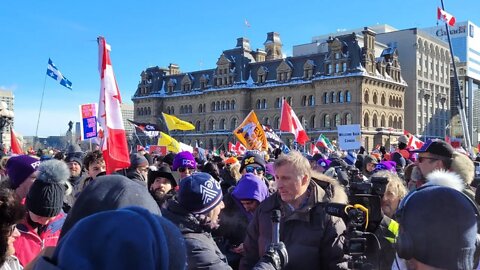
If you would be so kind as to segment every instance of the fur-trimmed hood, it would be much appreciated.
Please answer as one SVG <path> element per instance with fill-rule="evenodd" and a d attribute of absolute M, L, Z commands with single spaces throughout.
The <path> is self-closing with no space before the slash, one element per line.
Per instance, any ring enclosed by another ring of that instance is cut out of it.
<path fill-rule="evenodd" d="M 450 171 L 454 172 L 460 176 L 460 177 L 464 182 L 464 183 L 468 185 L 471 184 L 474 179 L 475 175 L 475 167 L 473 161 L 467 156 L 461 153 L 455 152 L 453 156 L 452 162 L 450 167 Z"/>
<path fill-rule="evenodd" d="M 335 179 L 327 176 L 319 172 L 315 171 L 312 170 L 311 174 L 311 178 L 321 187 L 324 189 L 329 188 L 329 185 L 332 192 L 332 198 L 331 196 L 330 202 L 336 203 L 340 203 L 344 204 L 348 203 L 348 197 L 344 187 L 340 185 L 340 183 Z"/>

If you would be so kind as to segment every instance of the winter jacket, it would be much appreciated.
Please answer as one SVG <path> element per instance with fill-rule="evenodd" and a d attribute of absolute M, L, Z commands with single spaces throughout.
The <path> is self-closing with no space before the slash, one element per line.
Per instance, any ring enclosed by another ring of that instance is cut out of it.
<path fill-rule="evenodd" d="M 146 188 L 147 184 L 147 179 L 135 169 L 132 169 L 127 171 L 127 175 L 126 175 L 129 179 L 134 180 L 138 182 L 143 184 Z"/>
<path fill-rule="evenodd" d="M 201 225 L 197 218 L 180 206 L 176 200 L 174 199 L 168 201 L 166 208 L 162 209 L 162 215 L 173 223 L 178 226 L 185 240 L 185 244 L 187 252 L 187 269 L 208 269 L 212 270 L 217 269 L 231 269 L 227 262 L 225 255 L 220 250 L 214 241 L 210 232 L 205 226 Z"/>
<path fill-rule="evenodd" d="M 68 181 L 71 185 L 73 190 L 70 194 L 66 194 L 64 197 L 64 201 L 63 210 L 67 214 L 73 205 L 76 199 L 75 194 L 76 194 L 80 184 L 81 184 L 86 177 L 86 175 L 82 170 L 82 173 L 78 176 L 71 176 Z"/>
<path fill-rule="evenodd" d="M 66 218 L 66 214 L 62 210 L 51 222 L 38 234 L 25 218 L 21 223 L 17 225 L 20 235 L 14 242 L 15 251 L 15 255 L 19 260 L 21 265 L 25 266 L 37 256 L 43 248 L 50 246 L 56 246 L 60 235 L 61 229 Z"/>
<path fill-rule="evenodd" d="M 0 270 L 22 270 L 23 268 L 20 264 L 18 259 L 14 256 L 10 256 L 6 258 L 6 260 L 3 265 L 0 266 Z"/>
<path fill-rule="evenodd" d="M 340 235 L 345 231 L 345 224 L 340 218 L 329 216 L 324 209 L 324 204 L 333 201 L 345 203 L 347 197 L 344 190 L 337 184 L 335 180 L 319 174 L 315 175 L 316 181 L 311 180 L 308 189 L 310 193 L 307 203 L 304 207 L 292 211 L 288 205 L 280 199 L 280 195 L 276 193 L 265 200 L 257 209 L 247 231 L 247 235 L 244 242 L 245 256 L 241 259 L 240 269 L 251 269 L 264 253 L 266 248 L 271 243 L 272 231 L 271 215 L 273 210 L 278 209 L 283 213 L 280 222 L 280 239 L 286 246 L 288 252 L 289 262 L 283 269 L 348 269 L 343 253 L 344 237 Z M 315 182 L 325 182 L 327 192 Z"/>

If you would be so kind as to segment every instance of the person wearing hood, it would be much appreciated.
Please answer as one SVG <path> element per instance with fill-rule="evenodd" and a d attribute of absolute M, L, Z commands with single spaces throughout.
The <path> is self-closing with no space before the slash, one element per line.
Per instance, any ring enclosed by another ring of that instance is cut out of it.
<path fill-rule="evenodd" d="M 8 184 L 11 189 L 14 190 L 18 200 L 23 202 L 37 176 L 37 169 L 41 162 L 36 158 L 26 155 L 20 155 L 9 158 L 6 164 L 6 170 L 8 177 Z"/>
<path fill-rule="evenodd" d="M 84 153 L 81 149 L 79 145 L 75 144 L 68 145 L 65 161 L 67 164 L 70 172 L 70 176 L 68 180 L 70 184 L 75 191 L 78 187 L 77 186 L 81 183 L 86 176 L 83 170 L 83 163 Z M 75 201 L 75 195 L 73 191 L 70 195 L 65 196 L 64 205 L 63 209 L 67 214 L 70 209 Z"/>
<path fill-rule="evenodd" d="M 21 270 L 22 268 L 17 257 L 14 256 L 15 252 L 14 241 L 21 235 L 15 224 L 23 219 L 25 212 L 24 206 L 18 201 L 13 191 L 7 188 L 0 188 L 0 234 L 1 232 L 0 241 L 0 270 Z"/>
<path fill-rule="evenodd" d="M 142 183 L 146 186 L 147 184 L 148 173 L 149 163 L 147 159 L 142 155 L 137 153 L 134 153 L 130 155 L 130 166 L 128 170 L 127 169 L 127 174 L 126 176 L 130 179 L 138 181 Z"/>
<path fill-rule="evenodd" d="M 227 256 L 229 265 L 234 269 L 238 269 L 239 263 L 243 253 L 243 242 L 245 238 L 248 225 L 253 218 L 253 214 L 262 201 L 269 196 L 268 188 L 260 178 L 251 173 L 246 173 L 239 181 L 237 185 L 228 193 L 224 196 L 225 207 L 220 214 L 220 226 L 215 232 L 215 237 L 222 240 L 219 246 L 224 254 Z"/>
<path fill-rule="evenodd" d="M 370 178 L 371 175 L 373 174 L 377 164 L 379 162 L 377 158 L 371 155 L 365 155 L 363 159 L 363 166 L 362 173 L 365 177 Z"/>
<path fill-rule="evenodd" d="M 176 192 L 177 183 L 171 171 L 169 166 L 163 165 L 158 168 L 154 167 L 149 169 L 148 176 L 147 187 L 150 193 L 160 207 L 168 200 L 175 196 Z"/>
<path fill-rule="evenodd" d="M 155 270 L 184 269 L 186 261 L 185 245 L 182 236 L 177 228 L 169 221 L 142 208 L 133 206 L 116 210 L 103 211 L 86 217 L 79 221 L 62 239 L 51 257 L 39 257 L 34 266 L 33 270 L 82 270 L 86 269 L 93 270 L 107 269 L 126 270 L 136 269 L 149 270 Z"/>
<path fill-rule="evenodd" d="M 220 185 L 210 174 L 198 172 L 200 173 L 194 173 L 180 181 L 180 187 L 177 196 L 168 202 L 166 208 L 162 209 L 162 214 L 179 228 L 184 238 L 187 252 L 187 269 L 232 269 L 228 264 L 225 255 L 220 251 L 211 234 L 211 230 L 218 227 L 219 217 L 220 211 L 224 208 L 223 197 Z M 278 257 L 278 253 L 274 250 L 261 259 L 259 264 L 272 266 L 276 262 L 272 257 Z M 274 267 L 269 269 L 280 269 Z"/>
<path fill-rule="evenodd" d="M 41 163 L 38 169 L 38 175 L 36 180 L 31 187 L 26 197 L 27 216 L 17 225 L 20 235 L 14 243 L 15 247 L 15 254 L 18 258 L 23 266 L 27 265 L 30 261 L 36 257 L 45 247 L 56 246 L 59 238 L 60 232 L 66 216 L 62 209 L 65 194 L 71 191 L 71 187 L 69 187 L 68 180 L 70 174 L 67 165 L 62 161 L 52 159 Z"/>

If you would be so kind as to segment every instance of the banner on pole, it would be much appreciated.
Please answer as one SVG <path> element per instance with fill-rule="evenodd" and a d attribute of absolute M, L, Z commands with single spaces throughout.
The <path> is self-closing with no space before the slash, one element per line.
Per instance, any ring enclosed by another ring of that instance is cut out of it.
<path fill-rule="evenodd" d="M 360 125 L 356 124 L 358 125 L 339 125 L 337 126 L 338 136 L 338 144 L 340 149 L 343 150 L 356 150 L 360 148 L 362 143 L 360 127 Z"/>
<path fill-rule="evenodd" d="M 96 103 L 92 103 L 90 104 L 86 104 L 80 105 L 80 111 L 81 119 L 82 119 L 80 127 L 81 131 L 81 140 L 85 140 L 97 137 L 98 133 L 97 124 L 97 105 Z"/>

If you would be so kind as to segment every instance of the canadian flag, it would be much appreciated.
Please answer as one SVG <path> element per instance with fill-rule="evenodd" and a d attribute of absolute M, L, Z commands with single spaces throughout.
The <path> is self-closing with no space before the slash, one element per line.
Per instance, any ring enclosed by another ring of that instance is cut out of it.
<path fill-rule="evenodd" d="M 17 155 L 23 154 L 22 148 L 21 147 L 19 143 L 13 130 L 13 128 L 11 128 L 11 153 L 14 154 L 19 154 Z"/>
<path fill-rule="evenodd" d="M 310 155 L 312 155 L 312 156 L 318 153 L 320 153 L 319 149 L 317 148 L 315 144 L 311 143 L 313 144 L 310 144 Z"/>
<path fill-rule="evenodd" d="M 228 146 L 228 150 L 229 152 L 233 152 L 237 154 L 238 155 L 244 155 L 246 151 L 246 147 L 244 146 L 239 142 L 238 141 L 235 145 L 231 142 L 229 142 Z"/>
<path fill-rule="evenodd" d="M 409 147 L 411 149 L 416 150 L 414 149 L 419 149 L 423 146 L 424 142 L 423 142 L 415 136 L 407 131 L 405 129 L 404 131 L 404 135 L 405 135 L 409 138 L 408 140 L 407 147 Z"/>
<path fill-rule="evenodd" d="M 110 57 L 110 45 L 107 44 L 104 37 L 98 37 L 99 53 L 99 68 L 101 83 L 98 118 L 101 130 L 100 136 L 103 155 L 106 165 L 106 173 L 110 174 L 118 170 L 130 167 L 130 161 L 128 147 L 126 139 L 126 135 L 120 107 L 121 102 L 121 98 L 113 70 Z"/>
<path fill-rule="evenodd" d="M 295 113 L 287 102 L 283 98 L 282 103 L 281 115 L 280 126 L 280 131 L 289 132 L 295 134 L 295 139 L 300 145 L 304 145 L 309 139 L 309 138 L 306 132 L 303 128 L 298 118 Z"/>
<path fill-rule="evenodd" d="M 456 21 L 455 17 L 439 7 L 437 7 L 437 19 L 440 20 L 441 20 L 449 24 L 450 26 L 454 26 Z"/>

